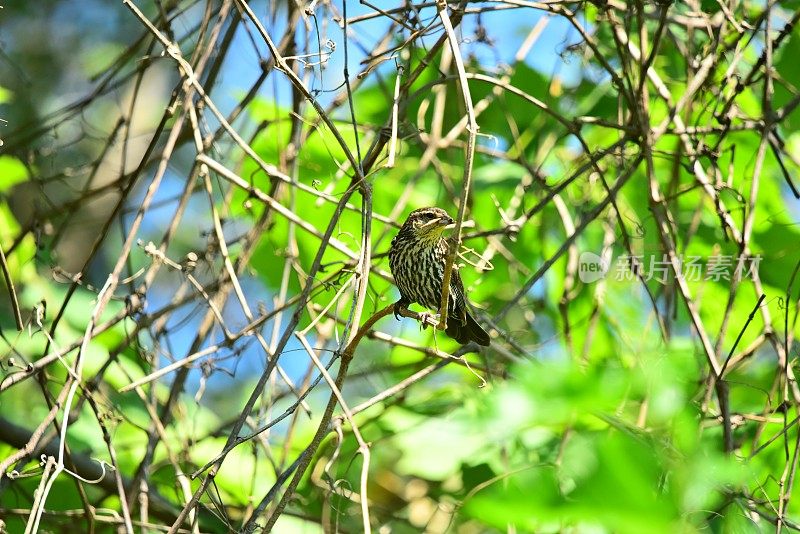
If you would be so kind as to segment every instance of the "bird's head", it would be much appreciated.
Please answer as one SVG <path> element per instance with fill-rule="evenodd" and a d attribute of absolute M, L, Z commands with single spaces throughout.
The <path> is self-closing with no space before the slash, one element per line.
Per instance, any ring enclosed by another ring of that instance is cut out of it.
<path fill-rule="evenodd" d="M 403 230 L 410 231 L 414 233 L 417 237 L 426 241 L 438 240 L 441 236 L 447 226 L 455 222 L 443 209 L 436 207 L 426 207 L 414 211 L 410 213 L 403 226 Z"/>

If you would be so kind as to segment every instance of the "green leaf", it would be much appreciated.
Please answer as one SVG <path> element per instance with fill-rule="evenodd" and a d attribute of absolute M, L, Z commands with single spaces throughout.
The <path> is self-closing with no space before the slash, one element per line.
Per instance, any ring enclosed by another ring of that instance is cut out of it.
<path fill-rule="evenodd" d="M 0 194 L 9 191 L 12 187 L 29 179 L 29 175 L 28 170 L 22 162 L 12 156 L 0 156 Z"/>

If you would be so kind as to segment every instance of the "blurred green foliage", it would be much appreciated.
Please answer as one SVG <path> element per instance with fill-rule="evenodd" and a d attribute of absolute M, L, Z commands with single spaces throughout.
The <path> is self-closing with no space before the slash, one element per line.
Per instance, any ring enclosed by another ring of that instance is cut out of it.
<path fill-rule="evenodd" d="M 645 281 L 656 300 L 655 310 L 639 280 L 618 280 L 614 271 L 600 284 L 574 280 L 564 254 L 498 326 L 529 356 L 509 361 L 499 349 L 467 357 L 471 364 L 489 369 L 484 388 L 473 372 L 452 364 L 402 394 L 359 414 L 357 421 L 372 450 L 368 493 L 375 524 L 391 525 L 392 532 L 446 531 L 467 532 L 756 532 L 775 529 L 763 519 L 775 516 L 798 451 L 797 405 L 791 404 L 774 346 L 767 343 L 735 364 L 728 375 L 735 451 L 724 453 L 720 412 L 706 358 L 673 277 Z M 748 251 L 760 256 L 758 287 L 750 278 L 734 289 L 729 279 L 689 281 L 698 316 L 723 362 L 737 340 L 740 352 L 767 332 L 776 345 L 785 337 L 783 317 L 790 313 L 790 333 L 797 334 L 795 301 L 785 299 L 798 259 L 797 201 L 789 193 L 779 162 L 768 153 L 754 189 L 754 166 L 762 135 L 746 129 L 702 138 L 710 152 L 699 157 L 703 167 L 721 172 L 714 186 L 738 225 L 752 208 L 756 212 Z M 587 161 L 587 155 L 562 124 L 509 91 L 492 96 L 494 85 L 471 80 L 473 100 L 492 100 L 478 118 L 481 136 L 468 212 L 478 231 L 502 228 L 534 206 Z M 387 216 L 407 194 L 407 209 L 436 204 L 455 214 L 464 161 L 463 144 L 440 149 L 438 167 L 419 168 L 426 146 L 419 140 L 415 116 L 431 117 L 429 96 L 440 80 L 434 66 L 413 85 L 405 113 L 396 166 L 371 173 L 375 212 Z M 117 389 L 153 370 L 141 354 L 149 350 L 127 335 L 134 322 L 126 321 L 90 342 L 85 377 L 104 372 L 105 385 L 100 394 L 124 474 L 132 477 L 144 452 L 150 415 L 134 395 Z M 743 252 L 721 229 L 716 203 L 699 186 L 677 135 L 666 134 L 653 145 L 654 174 L 665 195 L 678 252 L 704 259 Z M 492 270 L 460 269 L 471 298 L 490 317 L 502 309 L 543 262 L 555 255 L 569 234 L 557 207 L 551 200 L 516 233 L 497 233 L 504 251 L 492 257 Z M 247 375 L 218 402 L 194 403 L 188 395 L 180 409 L 187 427 L 171 426 L 155 456 L 152 484 L 178 507 L 182 499 L 167 461 L 172 454 L 188 474 L 212 459 L 225 444 L 226 426 L 247 397 L 255 377 Z M 313 467 L 299 488 L 299 496 L 276 532 L 315 531 L 319 522 L 331 520 L 345 533 L 360 528 L 358 505 L 346 496 L 358 489 L 361 461 L 351 432 L 341 444 L 329 436 L 316 463 L 322 467 L 339 444 L 339 459 L 327 473 Z M 619 220 L 608 209 L 577 238 L 574 250 L 601 253 L 610 231 L 612 257 L 626 256 L 620 219 L 636 254 L 662 259 L 663 246 L 653 208 L 649 178 L 642 163 L 616 198 Z M 25 309 L 64 300 L 64 286 L 53 281 L 37 259 L 39 243 L 28 233 L 16 244 L 21 226 L 7 204 L 12 188 L 33 179 L 20 158 L 1 156 L 0 169 L 0 246 L 17 245 L 7 264 Z M 620 95 L 608 78 L 598 82 L 591 75 L 597 61 L 574 56 L 586 71 L 578 81 L 554 94 L 550 77 L 522 63 L 513 64 L 509 83 L 565 117 L 592 116 L 616 124 Z M 247 445 L 235 449 L 215 478 L 215 493 L 234 521 L 275 483 L 274 469 Z M 315 130 L 298 150 L 299 182 L 337 196 L 349 185 L 344 152 L 311 110 L 301 118 Z M 368 340 L 358 349 L 355 371 L 386 365 L 377 379 L 348 381 L 346 388 L 352 406 L 430 362 L 412 350 Z M 248 109 L 250 122 L 268 124 L 252 145 L 264 161 L 278 162 L 288 149 L 290 108 L 261 96 Z M 289 222 L 279 216 L 262 235 L 250 262 L 251 274 L 268 290 L 279 290 L 288 249 Z M 6 375 L 15 370 L 9 358 L 33 361 L 44 354 L 46 338 L 15 332 L 6 298 L 0 306 L 0 354 Z M 575 221 L 588 214 L 607 195 L 598 175 L 586 171 L 561 192 L 561 199 Z M 687 90 L 685 55 L 676 34 L 663 41 L 652 64 L 677 99 Z M 796 60 L 798 29 L 775 56 L 775 109 L 797 97 L 800 69 Z M 47 413 L 43 404 L 27 405 L 41 387 L 30 380 L 2 394 L 0 410 L 17 423 L 31 427 Z M 695 96 L 683 115 L 686 125 L 715 126 L 725 70 L 720 68 Z M 79 339 L 92 312 L 94 293 L 82 286 L 71 300 L 53 341 L 62 346 Z M 72 450 L 100 458 L 107 455 L 95 415 L 86 405 L 68 433 Z M 324 233 L 335 206 L 296 188 L 278 199 Z M 366 84 L 353 95 L 360 125 L 384 125 L 390 100 L 377 84 Z M 312 437 L 317 421 L 299 417 L 290 440 L 275 439 L 268 444 L 274 457 L 295 459 Z M 347 254 L 327 248 L 320 277 L 332 277 L 319 302 L 327 302 L 350 274 Z M 378 327 L 447 352 L 457 344 L 405 320 L 399 327 L 387 319 Z M 357 254 L 362 226 L 359 212 L 345 211 L 332 236 Z M 632 142 L 599 164 L 610 186 L 635 159 L 640 147 Z M 587 122 L 579 132 L 592 151 L 618 143 L 624 131 Z M 385 253 L 397 227 L 372 220 L 374 268 L 389 271 Z M 236 189 L 229 218 L 249 228 L 265 207 Z M 39 478 L 20 478 L 0 498 L 3 508 L 28 507 Z M 396 300 L 397 292 L 389 282 L 373 272 L 366 309 L 367 315 Z M 47 506 L 60 510 L 81 508 L 72 478 L 58 479 Z M 602 52 L 614 56 L 614 35 L 589 4 L 584 12 Z M 745 89 L 735 100 L 742 114 L 759 119 L 765 112 L 758 84 Z M 318 250 L 319 238 L 296 230 L 297 264 L 308 267 Z M 456 83 L 446 84 L 445 133 L 464 113 Z M 790 151 L 800 146 L 796 110 L 778 127 Z M 244 160 L 238 172 L 264 192 L 272 185 L 252 161 Z M 745 47 L 738 71 L 743 78 L 760 55 L 760 47 Z M 668 105 L 653 97 L 649 116 L 654 126 L 668 116 Z M 117 510 L 114 495 L 85 484 L 89 497 Z M 787 498 L 780 506 L 787 519 L 800 515 L 798 500 Z M 772 325 L 759 312 L 744 329 L 761 291 Z M 65 381 L 66 369 L 59 363 L 48 368 L 50 381 Z M 344 119 L 338 122 L 348 146 L 355 147 L 356 138 Z M 464 242 L 481 253 L 489 242 L 482 235 Z M 296 295 L 307 281 L 293 275 L 287 293 Z M 709 38 L 696 31 L 693 47 L 711 46 Z M 225 532 L 218 522 L 204 517 L 204 529 Z M 169 386 L 158 383 L 154 395 L 165 401 Z M 657 316 L 668 323 L 668 339 L 662 339 Z M 19 448 L 0 443 L 0 459 Z M 14 533 L 24 522 L 11 518 L 6 525 Z M 107 319 L 123 308 L 117 301 L 102 318 Z M 703 2 L 710 15 L 719 10 L 718 2 Z M 233 153 L 226 165 L 236 169 L 241 156 Z M 519 192 L 532 167 L 539 173 Z M 97 54 L 83 57 L 85 65 L 97 65 Z M 514 213 L 503 212 L 515 199 L 521 201 Z M 278 414 L 290 404 L 283 398 L 275 406 Z M 362 132 L 359 140 L 363 152 L 368 136 Z"/>

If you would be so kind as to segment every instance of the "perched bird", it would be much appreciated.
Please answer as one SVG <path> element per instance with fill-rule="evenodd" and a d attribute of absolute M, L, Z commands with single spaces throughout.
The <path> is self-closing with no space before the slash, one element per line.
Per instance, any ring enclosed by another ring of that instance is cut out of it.
<path fill-rule="evenodd" d="M 402 297 L 396 305 L 407 308 L 411 303 L 417 303 L 434 310 L 439 310 L 445 266 L 449 248 L 448 240 L 443 235 L 446 226 L 455 221 L 442 209 L 435 207 L 427 207 L 412 211 L 391 244 L 389 252 L 390 267 Z M 449 288 L 448 315 L 446 333 L 461 344 L 473 341 L 484 346 L 490 345 L 490 337 L 469 313 L 467 300 L 461 278 L 455 267 L 451 273 Z"/>

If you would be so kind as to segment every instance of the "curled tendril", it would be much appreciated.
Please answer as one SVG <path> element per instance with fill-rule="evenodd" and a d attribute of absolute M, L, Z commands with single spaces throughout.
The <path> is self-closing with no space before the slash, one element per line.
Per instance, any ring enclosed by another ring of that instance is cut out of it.
<path fill-rule="evenodd" d="M 464 262 L 481 271 L 490 271 L 494 269 L 494 265 L 490 261 L 483 258 L 475 249 L 468 247 L 464 247 L 462 246 L 458 253 L 458 257 L 464 261 Z M 469 255 L 475 256 L 479 260 L 474 261 L 466 256 Z M 480 263 L 478 262 L 485 263 L 485 266 L 479 267 Z"/>
<path fill-rule="evenodd" d="M 109 464 L 104 460 L 96 460 L 100 465 L 101 469 L 101 473 L 99 477 L 95 480 L 91 480 L 84 478 L 76 473 L 75 473 L 64 467 L 64 471 L 73 477 L 85 483 L 90 484 L 98 484 L 105 478 L 106 474 L 106 468 L 113 472 L 115 469 L 113 465 Z"/>

